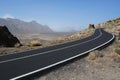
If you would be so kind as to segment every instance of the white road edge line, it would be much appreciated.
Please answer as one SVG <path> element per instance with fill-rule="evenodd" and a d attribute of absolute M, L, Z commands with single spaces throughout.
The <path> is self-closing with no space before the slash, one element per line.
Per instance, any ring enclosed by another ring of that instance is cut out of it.
<path fill-rule="evenodd" d="M 34 71 L 30 72 L 26 74 L 24 74 L 20 76 L 10 79 L 10 80 L 14 80 L 27 76 L 35 73 L 46 69 L 57 65 L 64 62 L 68 61 L 77 57 L 85 54 L 96 49 L 105 45 L 112 41 L 115 37 L 112 33 L 112 35 L 113 37 L 108 41 L 105 43 L 94 48 L 82 53 L 72 57 L 64 60 L 51 65 L 45 67 Z"/>
<path fill-rule="evenodd" d="M 35 56 L 48 53 L 51 52 L 60 50 L 68 48 L 79 45 L 85 43 L 89 42 L 98 38 L 102 36 L 102 33 L 100 29 L 99 28 L 100 35 L 90 40 L 80 43 L 69 46 L 64 47 L 57 49 L 44 52 L 38 53 L 39 54 L 34 54 L 26 56 L 16 58 L 2 61 L 0 61 L 0 64 L 7 62 L 8 62 L 21 59 Z"/>

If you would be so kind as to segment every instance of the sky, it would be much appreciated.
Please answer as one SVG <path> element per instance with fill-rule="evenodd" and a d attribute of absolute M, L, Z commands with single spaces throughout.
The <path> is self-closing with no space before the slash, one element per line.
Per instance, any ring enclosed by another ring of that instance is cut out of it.
<path fill-rule="evenodd" d="M 89 24 L 96 24 L 101 23 L 105 21 L 119 17 L 120 17 L 120 0 L 0 0 L 0 17 L 3 18 L 15 18 L 20 19 L 26 21 L 30 21 L 35 20 L 41 24 L 50 26 L 50 28 L 56 31 L 70 31 L 75 30 L 79 31 L 79 30 L 87 28 Z"/>

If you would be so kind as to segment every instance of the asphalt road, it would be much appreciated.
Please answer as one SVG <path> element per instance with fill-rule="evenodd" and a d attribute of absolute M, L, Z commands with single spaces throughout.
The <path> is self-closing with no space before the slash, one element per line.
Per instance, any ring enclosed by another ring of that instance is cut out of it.
<path fill-rule="evenodd" d="M 15 80 L 20 78 L 23 77 L 27 76 L 51 67 L 64 62 L 72 59 L 85 54 L 91 51 L 101 47 L 111 42 L 115 37 L 115 36 L 107 32 L 106 32 L 102 29 L 96 29 L 93 35 L 90 36 L 86 38 L 79 40 L 59 45 L 48 47 L 41 49 L 37 49 L 29 51 L 18 53 L 20 54 L 13 54 L 0 56 L 0 80 Z"/>

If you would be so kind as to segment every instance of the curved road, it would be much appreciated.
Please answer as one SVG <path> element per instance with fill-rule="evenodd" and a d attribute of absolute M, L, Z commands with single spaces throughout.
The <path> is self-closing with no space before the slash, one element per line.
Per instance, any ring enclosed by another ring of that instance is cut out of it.
<path fill-rule="evenodd" d="M 101 47 L 111 42 L 115 37 L 115 36 L 111 34 L 106 32 L 102 29 L 96 29 L 93 35 L 90 36 L 86 38 L 80 40 L 72 41 L 74 42 L 69 42 L 64 44 L 58 45 L 53 46 L 40 49 L 31 50 L 31 51 L 22 52 L 18 54 L 12 54 L 0 56 L 0 79 L 3 80 L 15 80 L 29 75 L 43 70 L 51 67 L 64 62 L 72 59 L 87 53 L 91 51 Z"/>

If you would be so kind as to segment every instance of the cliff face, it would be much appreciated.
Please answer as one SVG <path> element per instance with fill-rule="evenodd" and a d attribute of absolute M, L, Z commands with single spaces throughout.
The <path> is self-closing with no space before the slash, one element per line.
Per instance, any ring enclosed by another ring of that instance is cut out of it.
<path fill-rule="evenodd" d="M 12 35 L 6 26 L 0 26 L 0 46 L 3 47 L 12 47 L 16 46 L 16 47 L 21 45 L 20 41 L 14 36 Z"/>

